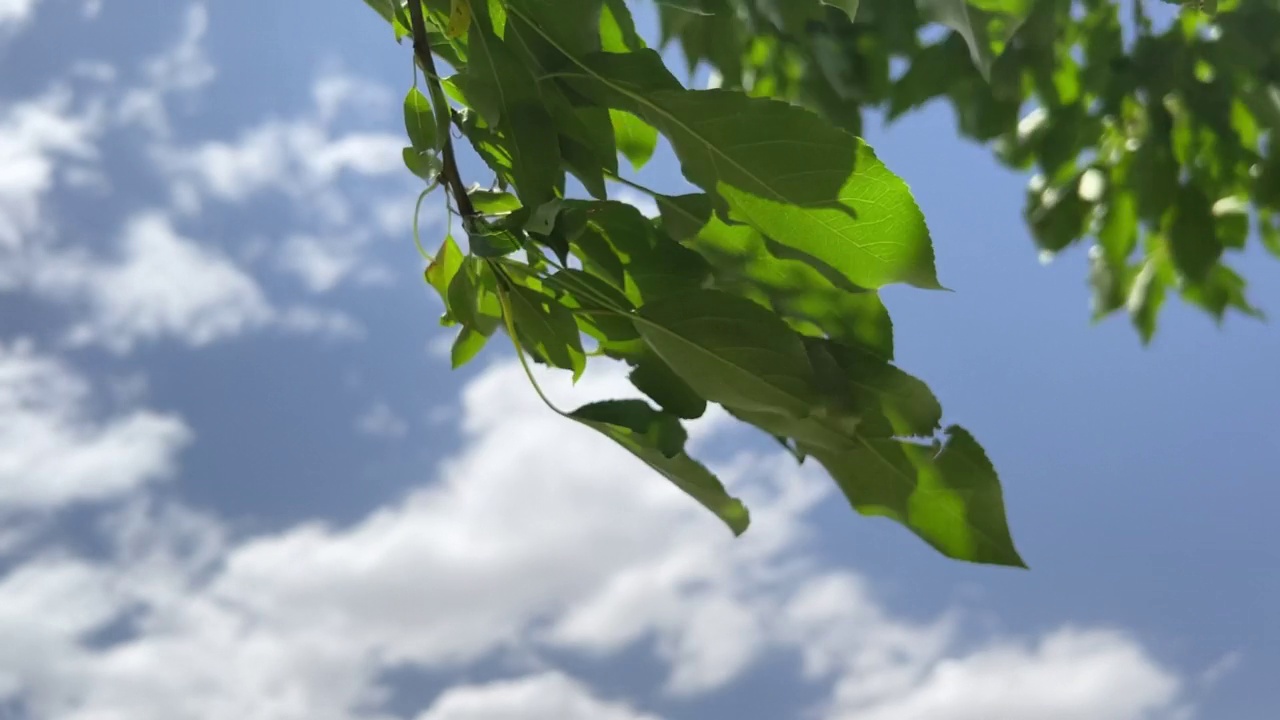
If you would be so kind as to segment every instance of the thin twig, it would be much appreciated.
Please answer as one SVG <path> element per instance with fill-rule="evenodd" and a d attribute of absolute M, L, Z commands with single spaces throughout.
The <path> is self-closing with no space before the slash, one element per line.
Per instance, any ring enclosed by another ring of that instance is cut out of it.
<path fill-rule="evenodd" d="M 423 67 L 427 82 L 431 87 L 433 99 L 445 98 L 431 50 L 421 0 L 409 0 L 408 9 L 411 21 L 415 54 Z M 446 132 L 443 139 L 441 176 L 447 189 L 454 199 L 460 215 L 464 218 L 464 223 L 476 215 L 457 167 L 452 140 L 452 134 Z"/>

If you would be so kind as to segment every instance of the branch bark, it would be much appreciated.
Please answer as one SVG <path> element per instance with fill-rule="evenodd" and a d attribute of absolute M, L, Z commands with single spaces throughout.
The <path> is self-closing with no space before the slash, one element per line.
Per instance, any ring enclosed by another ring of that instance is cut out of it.
<path fill-rule="evenodd" d="M 413 48 L 418 61 L 422 67 L 434 102 L 443 102 L 445 97 L 431 50 L 421 0 L 409 0 L 408 7 L 413 37 Z M 447 190 L 453 197 L 457 208 L 465 223 L 476 214 L 468 195 L 457 166 L 451 133 L 445 131 L 442 148 L 442 166 L 441 175 Z M 449 107 L 436 109 L 448 113 Z"/>

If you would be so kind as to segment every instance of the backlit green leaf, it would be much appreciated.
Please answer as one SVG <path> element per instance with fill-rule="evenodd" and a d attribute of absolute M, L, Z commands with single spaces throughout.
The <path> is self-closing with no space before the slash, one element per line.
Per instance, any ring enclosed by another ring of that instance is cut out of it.
<path fill-rule="evenodd" d="M 436 130 L 436 118 L 428 100 L 417 88 L 413 86 L 407 93 L 404 104 L 405 125 L 414 150 L 421 154 L 434 152 L 438 149 Z"/>
<path fill-rule="evenodd" d="M 700 290 L 668 297 L 640 307 L 637 328 L 648 346 L 670 366 L 673 371 L 707 400 L 742 409 L 776 412 L 797 416 L 807 415 L 818 402 L 812 371 L 801 339 L 777 316 L 751 301 L 718 290 Z"/>
<path fill-rule="evenodd" d="M 539 93 L 538 85 L 528 67 L 519 61 L 503 41 L 481 26 L 477 26 L 470 34 L 471 57 L 466 70 L 467 94 L 487 125 L 497 129 L 501 136 L 501 144 L 510 158 L 512 180 L 524 205 L 535 207 L 552 199 L 564 182 L 556 126 Z"/>
<path fill-rule="evenodd" d="M 632 111 L 658 128 L 672 143 L 687 179 L 726 200 L 732 217 L 749 224 L 819 266 L 832 268 L 860 287 L 876 288 L 897 281 L 936 289 L 937 283 L 929 234 L 921 214 L 904 182 L 888 171 L 865 143 L 808 111 L 789 104 L 722 90 L 694 91 L 681 89 L 652 50 L 621 54 L 596 54 L 571 60 L 577 70 L 565 73 L 580 91 L 616 109 Z"/>
<path fill-rule="evenodd" d="M 1011 539 L 1005 516 L 1003 496 L 995 470 L 976 441 L 963 428 L 951 427 L 941 452 L 936 453 L 928 446 L 892 439 L 860 439 L 842 453 L 803 444 L 799 448 L 819 461 L 829 471 L 855 509 L 864 515 L 885 516 L 900 522 L 948 557 L 975 562 L 1026 567 Z"/>
<path fill-rule="evenodd" d="M 435 289 L 448 308 L 450 286 L 463 264 L 464 256 L 451 235 L 448 234 L 425 271 L 425 277 L 429 285 Z"/>
<path fill-rule="evenodd" d="M 466 256 L 448 287 L 448 306 L 453 318 L 465 327 L 469 327 L 485 336 L 491 335 L 498 327 L 502 318 L 501 304 L 498 296 L 496 279 L 488 265 L 477 256 Z"/>
<path fill-rule="evenodd" d="M 631 113 L 620 110 L 610 110 L 608 115 L 611 119 L 617 148 L 629 161 L 634 169 L 638 170 L 650 160 L 655 150 L 658 135 L 657 130 Z"/>
<path fill-rule="evenodd" d="M 578 328 L 569 310 L 552 298 L 522 285 L 510 284 L 508 288 L 508 300 L 517 334 L 521 342 L 534 357 L 554 367 L 572 370 L 576 379 L 585 368 L 585 360 Z"/>
<path fill-rule="evenodd" d="M 469 327 L 463 327 L 460 331 L 451 347 L 451 364 L 454 369 L 461 367 L 472 360 L 483 348 L 487 342 L 487 337 L 479 332 Z"/>

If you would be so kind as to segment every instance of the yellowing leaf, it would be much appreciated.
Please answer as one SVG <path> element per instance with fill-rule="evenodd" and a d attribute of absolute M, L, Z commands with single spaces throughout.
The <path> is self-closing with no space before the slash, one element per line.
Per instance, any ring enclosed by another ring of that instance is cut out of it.
<path fill-rule="evenodd" d="M 446 29 L 446 36 L 452 39 L 456 39 L 465 35 L 471 24 L 472 12 L 469 0 L 452 0 L 448 25 Z"/>

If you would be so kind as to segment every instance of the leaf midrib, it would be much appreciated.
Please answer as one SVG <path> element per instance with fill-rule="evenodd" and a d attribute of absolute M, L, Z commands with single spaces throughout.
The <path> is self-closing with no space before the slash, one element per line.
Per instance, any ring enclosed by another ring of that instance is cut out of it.
<path fill-rule="evenodd" d="M 778 386 L 764 377 L 724 357 L 670 329 L 637 313 L 634 318 L 653 329 L 658 330 L 677 339 L 700 353 L 751 377 L 756 379 L 762 384 L 797 402 L 798 405 L 807 407 L 811 404 L 808 399 L 798 397 L 788 390 Z M 654 352 L 658 352 L 657 348 L 653 348 Z M 639 312 L 644 312 L 642 307 Z"/>

